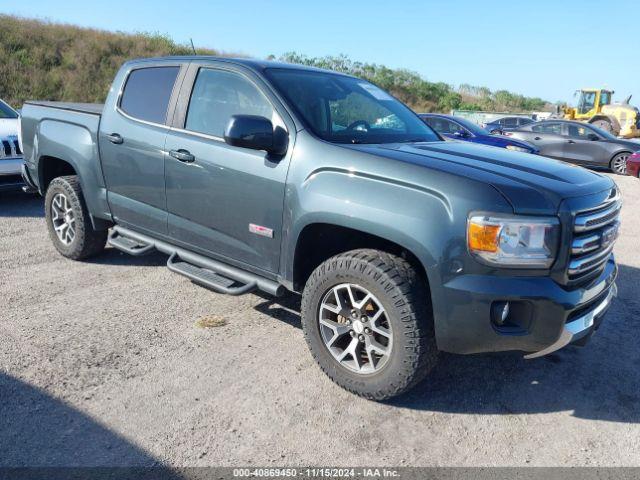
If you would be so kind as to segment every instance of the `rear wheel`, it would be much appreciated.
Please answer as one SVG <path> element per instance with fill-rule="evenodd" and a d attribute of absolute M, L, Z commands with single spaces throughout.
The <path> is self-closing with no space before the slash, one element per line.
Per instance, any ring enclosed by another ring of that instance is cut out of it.
<path fill-rule="evenodd" d="M 628 152 L 623 152 L 618 154 L 613 157 L 610 163 L 610 169 L 615 173 L 621 175 L 626 175 L 626 168 L 627 160 L 631 154 Z"/>
<path fill-rule="evenodd" d="M 599 119 L 592 122 L 590 123 L 593 125 L 609 133 L 613 133 L 613 127 L 611 122 L 607 119 Z"/>
<path fill-rule="evenodd" d="M 304 289 L 302 301 L 302 321 L 304 333 L 312 354 L 321 368 L 335 383 L 352 392 L 369 399 L 382 400 L 402 394 L 414 386 L 434 367 L 437 357 L 429 295 L 425 282 L 407 261 L 399 257 L 375 250 L 355 250 L 334 256 L 323 263 L 313 272 Z"/>
<path fill-rule="evenodd" d="M 103 251 L 106 243 L 107 235 L 107 230 L 98 231 L 93 228 L 82 193 L 78 177 L 74 175 L 55 178 L 48 187 L 45 198 L 45 211 L 46 221 L 51 240 L 58 251 L 65 257 L 76 260 L 88 258 Z"/>

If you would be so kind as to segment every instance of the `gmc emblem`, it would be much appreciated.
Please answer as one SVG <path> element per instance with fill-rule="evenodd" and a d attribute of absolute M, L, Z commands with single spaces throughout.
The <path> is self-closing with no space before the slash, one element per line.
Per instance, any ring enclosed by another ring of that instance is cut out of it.
<path fill-rule="evenodd" d="M 619 228 L 619 224 L 617 223 L 609 227 L 604 230 L 601 237 L 601 248 L 607 248 L 617 239 Z"/>

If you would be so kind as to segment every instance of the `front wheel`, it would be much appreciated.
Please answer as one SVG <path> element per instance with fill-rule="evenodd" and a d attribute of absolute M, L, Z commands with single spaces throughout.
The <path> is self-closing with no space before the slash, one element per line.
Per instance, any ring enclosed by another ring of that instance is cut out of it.
<path fill-rule="evenodd" d="M 51 240 L 58 251 L 65 257 L 76 260 L 84 259 L 102 252 L 106 244 L 107 230 L 94 231 L 82 193 L 78 177 L 74 175 L 55 178 L 48 187 L 45 198 L 45 217 Z"/>
<path fill-rule="evenodd" d="M 305 336 L 313 356 L 323 371 L 338 385 L 365 398 L 383 400 L 402 394 L 414 386 L 434 367 L 437 357 L 429 295 L 425 282 L 407 261 L 399 257 L 375 250 L 355 250 L 340 254 L 325 261 L 313 272 L 304 289 L 302 300 L 302 324 Z"/>
<path fill-rule="evenodd" d="M 627 161 L 631 153 L 626 152 L 622 152 L 614 156 L 610 163 L 610 169 L 615 173 L 621 175 L 626 175 L 626 167 Z"/>

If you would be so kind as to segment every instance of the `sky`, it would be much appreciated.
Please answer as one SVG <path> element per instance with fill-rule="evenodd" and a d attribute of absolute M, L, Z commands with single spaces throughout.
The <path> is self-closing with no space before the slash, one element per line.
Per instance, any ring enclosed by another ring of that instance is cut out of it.
<path fill-rule="evenodd" d="M 134 32 L 156 32 L 170 35 L 178 43 L 187 43 L 191 37 L 195 45 L 261 58 L 293 51 L 311 56 L 347 54 L 353 60 L 416 71 L 429 81 L 442 81 L 456 86 L 465 83 L 497 90 L 504 89 L 554 102 L 560 100 L 572 103 L 574 90 L 585 87 L 615 89 L 614 100 L 621 100 L 632 93 L 636 105 L 640 105 L 640 0 L 572 0 L 502 1 L 484 0 L 422 1 L 296 0 L 267 1 L 143 0 L 68 0 L 55 2 L 51 0 L 0 0 L 0 12 L 115 31 Z"/>

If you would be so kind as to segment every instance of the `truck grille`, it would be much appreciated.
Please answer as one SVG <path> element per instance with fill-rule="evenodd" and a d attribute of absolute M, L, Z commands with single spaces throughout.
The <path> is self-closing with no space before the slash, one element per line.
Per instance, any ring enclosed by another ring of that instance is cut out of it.
<path fill-rule="evenodd" d="M 22 155 L 17 139 L 6 139 L 1 141 L 2 144 L 0 150 L 0 159 L 5 158 L 14 158 L 18 157 Z"/>
<path fill-rule="evenodd" d="M 622 205 L 622 201 L 615 187 L 606 201 L 595 208 L 580 212 L 575 216 L 572 245 L 568 269 L 569 280 L 574 281 L 594 276 L 600 273 L 612 253 L 615 242 L 618 236 L 619 224 L 619 216 Z"/>

